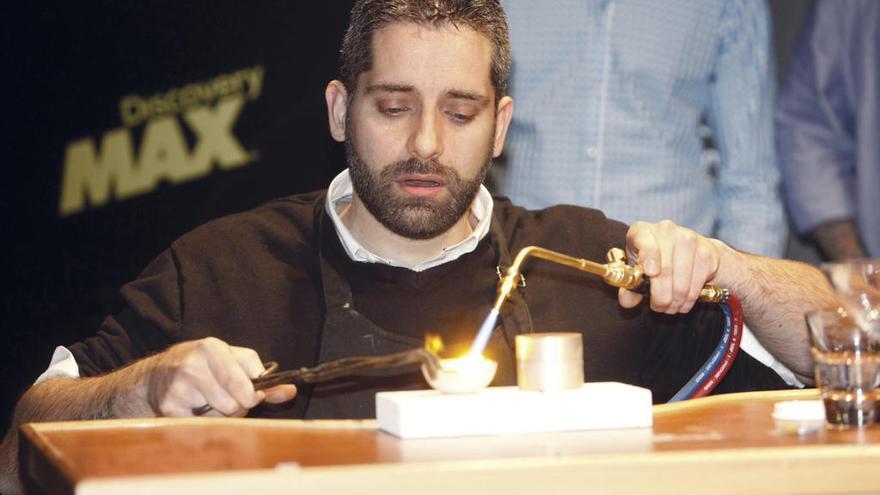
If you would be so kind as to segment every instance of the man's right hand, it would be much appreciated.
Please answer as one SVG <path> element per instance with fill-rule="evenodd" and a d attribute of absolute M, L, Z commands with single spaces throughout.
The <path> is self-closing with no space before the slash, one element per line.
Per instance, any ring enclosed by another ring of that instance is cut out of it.
<path fill-rule="evenodd" d="M 217 338 L 209 337 L 204 339 L 177 344 L 160 353 L 141 362 L 143 377 L 138 395 L 148 403 L 154 414 L 169 417 L 184 417 L 193 415 L 193 410 L 206 404 L 214 408 L 205 416 L 241 416 L 264 400 L 271 403 L 279 403 L 292 399 L 296 394 L 296 387 L 292 385 L 280 385 L 264 391 L 255 391 L 251 379 L 258 377 L 265 369 L 257 353 L 253 349 L 232 346 Z"/>

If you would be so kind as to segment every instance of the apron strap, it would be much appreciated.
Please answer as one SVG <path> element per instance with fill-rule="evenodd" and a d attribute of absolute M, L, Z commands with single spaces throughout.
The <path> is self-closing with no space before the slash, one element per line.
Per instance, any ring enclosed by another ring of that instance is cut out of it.
<path fill-rule="evenodd" d="M 338 235 L 324 207 L 325 202 L 322 200 L 315 222 L 317 234 L 317 243 L 319 263 L 325 308 L 325 314 L 332 309 L 349 309 L 353 307 L 353 299 L 349 283 L 327 259 L 325 255 L 325 235 Z"/>
<path fill-rule="evenodd" d="M 500 313 L 504 338 L 511 352 L 515 352 L 515 335 L 534 332 L 533 325 L 529 310 L 522 293 L 524 286 L 520 288 L 511 292 L 507 301 L 502 305 Z M 491 240 L 499 256 L 497 269 L 503 275 L 512 264 L 513 260 L 508 246 L 508 242 L 501 228 L 500 223 L 493 213 L 490 229 Z"/>

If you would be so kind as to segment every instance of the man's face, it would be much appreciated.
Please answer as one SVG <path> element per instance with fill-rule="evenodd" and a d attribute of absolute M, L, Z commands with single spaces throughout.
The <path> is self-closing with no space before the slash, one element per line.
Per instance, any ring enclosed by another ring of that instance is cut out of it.
<path fill-rule="evenodd" d="M 494 93 L 490 78 L 491 42 L 468 27 L 427 27 L 409 23 L 396 23 L 385 27 L 373 35 L 373 68 L 359 76 L 357 91 L 347 109 L 345 121 L 346 148 L 355 192 L 371 214 L 391 231 L 408 238 L 422 239 L 436 237 L 464 218 L 484 178 L 492 157 L 500 153 L 507 119 L 499 136 Z"/>

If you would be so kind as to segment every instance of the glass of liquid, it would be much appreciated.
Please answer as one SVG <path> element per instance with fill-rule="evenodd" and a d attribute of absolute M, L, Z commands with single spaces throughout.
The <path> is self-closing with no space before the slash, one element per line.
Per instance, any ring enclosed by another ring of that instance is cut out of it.
<path fill-rule="evenodd" d="M 806 317 L 811 336 L 817 386 L 825 407 L 826 421 L 830 427 L 842 429 L 853 427 L 866 427 L 880 422 L 880 355 L 880 347 L 870 333 L 860 326 L 843 308 L 831 311 L 816 311 L 807 313 Z"/>

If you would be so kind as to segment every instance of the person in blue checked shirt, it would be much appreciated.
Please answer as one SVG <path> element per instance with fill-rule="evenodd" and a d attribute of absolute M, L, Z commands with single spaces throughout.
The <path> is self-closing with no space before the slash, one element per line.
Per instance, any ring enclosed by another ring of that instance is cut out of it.
<path fill-rule="evenodd" d="M 526 207 L 537 208 L 563 203 L 593 207 L 625 222 L 671 220 L 751 253 L 782 257 L 788 233 L 779 191 L 779 173 L 773 151 L 773 65 L 767 7 L 763 0 L 548 0 L 537 2 L 510 0 L 503 3 L 508 16 L 513 57 L 510 92 L 518 107 L 510 128 L 500 191 Z M 718 152 L 717 160 L 707 160 L 700 129 L 702 120 L 707 123 Z"/>

